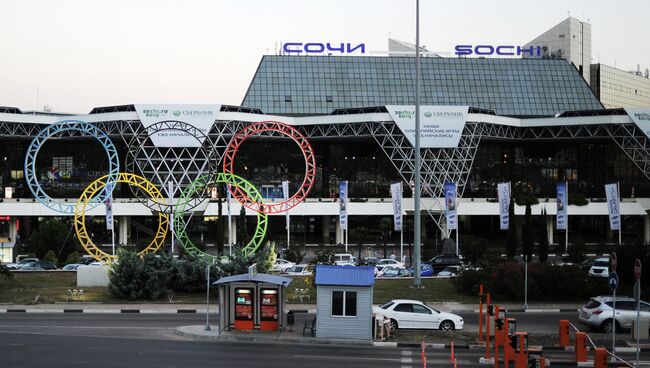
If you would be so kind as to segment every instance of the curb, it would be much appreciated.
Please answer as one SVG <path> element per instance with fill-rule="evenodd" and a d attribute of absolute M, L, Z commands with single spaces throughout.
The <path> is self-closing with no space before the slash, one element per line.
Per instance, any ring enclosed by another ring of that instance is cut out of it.
<path fill-rule="evenodd" d="M 189 309 L 102 309 L 90 308 L 86 309 L 70 308 L 45 309 L 33 308 L 25 309 L 9 308 L 0 308 L 0 313 L 48 314 L 58 313 L 69 314 L 190 314 L 205 313 L 205 310 Z M 219 314 L 213 312 L 211 314 Z"/>

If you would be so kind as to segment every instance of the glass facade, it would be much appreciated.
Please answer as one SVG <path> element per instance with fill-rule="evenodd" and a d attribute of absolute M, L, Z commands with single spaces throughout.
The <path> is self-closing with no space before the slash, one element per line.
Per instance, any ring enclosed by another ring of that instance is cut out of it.
<path fill-rule="evenodd" d="M 413 57 L 369 57 L 297 56 L 264 56 L 244 98 L 242 105 L 262 109 L 265 113 L 298 115 L 305 114 L 329 114 L 333 109 L 378 106 L 396 104 L 414 104 L 414 90 L 415 66 Z M 464 105 L 493 110 L 499 115 L 514 116 L 549 116 L 566 111 L 599 109 L 603 107 L 575 68 L 565 60 L 549 59 L 512 59 L 422 58 L 421 104 L 434 105 Z"/>
<path fill-rule="evenodd" d="M 635 107 L 645 107 L 650 106 L 650 78 L 644 77 L 602 64 L 593 64 L 591 67 L 591 85 L 595 93 L 606 108 Z"/>

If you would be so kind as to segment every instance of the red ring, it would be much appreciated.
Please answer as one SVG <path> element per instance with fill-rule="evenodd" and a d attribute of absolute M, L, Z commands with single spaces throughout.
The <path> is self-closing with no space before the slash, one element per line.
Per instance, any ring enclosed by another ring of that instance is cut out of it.
<path fill-rule="evenodd" d="M 268 214 L 278 213 L 286 211 L 294 207 L 304 200 L 312 189 L 316 175 L 316 166 L 315 155 L 312 147 L 304 135 L 294 128 L 284 123 L 275 121 L 262 121 L 250 125 L 240 130 L 234 135 L 226 149 L 224 156 L 223 169 L 225 173 L 234 174 L 234 159 L 242 143 L 249 137 L 263 131 L 272 131 L 280 133 L 290 138 L 299 145 L 305 159 L 306 168 L 304 180 L 296 193 L 286 201 L 275 203 L 263 204 L 261 210 L 258 202 L 256 204 L 250 197 L 237 186 L 228 186 L 236 200 L 247 208 L 257 212 L 263 211 Z"/>

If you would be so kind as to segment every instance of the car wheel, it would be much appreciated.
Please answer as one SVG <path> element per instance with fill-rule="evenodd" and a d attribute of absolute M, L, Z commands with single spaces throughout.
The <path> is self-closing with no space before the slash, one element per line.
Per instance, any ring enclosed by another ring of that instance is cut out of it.
<path fill-rule="evenodd" d="M 441 322 L 439 326 L 439 329 L 445 331 L 453 331 L 455 328 L 455 326 L 453 322 L 449 320 L 444 320 L 446 321 Z"/>
<path fill-rule="evenodd" d="M 610 333 L 612 332 L 613 322 L 612 324 L 612 319 L 607 319 L 609 320 L 604 321 L 601 326 L 602 331 L 606 333 Z M 620 325 L 617 320 L 615 325 L 616 331 L 620 331 Z"/>
<path fill-rule="evenodd" d="M 397 330 L 399 327 L 398 328 L 398 323 L 395 319 L 391 319 L 389 324 L 389 328 L 393 331 Z"/>

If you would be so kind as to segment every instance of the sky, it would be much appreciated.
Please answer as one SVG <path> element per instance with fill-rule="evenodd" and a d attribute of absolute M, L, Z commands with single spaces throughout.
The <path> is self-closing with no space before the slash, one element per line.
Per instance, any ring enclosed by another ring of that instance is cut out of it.
<path fill-rule="evenodd" d="M 415 43 L 415 1 L 381 0 L 339 0 L 317 1 L 281 0 L 186 0 L 182 1 L 148 0 L 42 0 L 0 0 L 0 106 L 13 106 L 25 110 L 41 110 L 47 104 L 56 112 L 88 113 L 93 107 L 139 103 L 214 103 L 240 105 L 263 54 L 274 54 L 280 42 L 365 43 L 368 52 L 387 51 L 388 37 Z M 456 44 L 523 45 L 570 15 L 592 24 L 592 60 L 627 70 L 650 68 L 650 52 L 647 16 L 650 12 L 650 0 L 613 1 L 609 0 L 546 0 L 542 1 L 500 0 L 431 1 L 420 0 L 420 43 L 432 51 L 451 52 Z"/>

